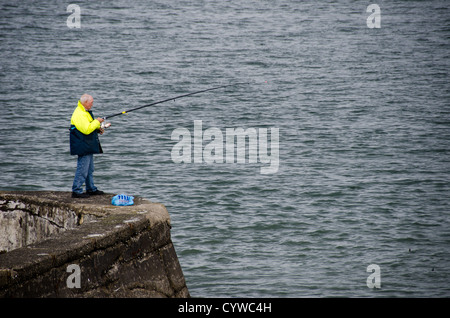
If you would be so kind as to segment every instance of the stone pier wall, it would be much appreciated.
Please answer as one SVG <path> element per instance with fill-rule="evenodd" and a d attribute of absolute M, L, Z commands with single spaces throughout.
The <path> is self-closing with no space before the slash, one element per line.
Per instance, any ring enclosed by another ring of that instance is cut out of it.
<path fill-rule="evenodd" d="M 0 297 L 190 297 L 185 281 L 170 235 L 170 217 L 164 205 L 151 202 L 142 198 L 136 198 L 133 206 L 121 207 L 111 206 L 112 195 L 93 196 L 87 199 L 72 199 L 70 192 L 12 192 L 0 191 L 0 198 L 0 259 Z"/>

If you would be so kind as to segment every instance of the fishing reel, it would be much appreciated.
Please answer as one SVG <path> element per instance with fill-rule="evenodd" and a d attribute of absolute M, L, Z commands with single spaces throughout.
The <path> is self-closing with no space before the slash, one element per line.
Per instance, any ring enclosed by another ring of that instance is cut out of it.
<path fill-rule="evenodd" d="M 111 123 L 107 122 L 106 123 L 106 118 L 102 118 L 105 120 L 101 123 L 101 129 L 105 129 L 110 127 L 111 125 Z"/>

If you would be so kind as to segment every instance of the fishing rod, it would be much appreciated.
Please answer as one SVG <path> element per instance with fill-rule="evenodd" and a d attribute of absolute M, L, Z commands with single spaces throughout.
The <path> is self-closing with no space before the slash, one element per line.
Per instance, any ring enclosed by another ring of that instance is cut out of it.
<path fill-rule="evenodd" d="M 239 85 L 244 84 L 249 84 L 247 83 L 234 83 L 236 84 L 231 84 L 219 86 L 207 89 L 197 91 L 177 96 L 148 104 L 144 105 L 138 107 L 123 111 L 119 113 L 114 114 L 102 117 L 104 121 L 101 126 L 103 128 L 108 128 L 111 124 L 106 122 L 106 118 L 107 119 L 118 116 L 147 107 L 153 106 L 159 104 L 170 101 L 174 101 L 177 99 L 186 97 L 205 92 L 219 89 L 227 87 Z"/>

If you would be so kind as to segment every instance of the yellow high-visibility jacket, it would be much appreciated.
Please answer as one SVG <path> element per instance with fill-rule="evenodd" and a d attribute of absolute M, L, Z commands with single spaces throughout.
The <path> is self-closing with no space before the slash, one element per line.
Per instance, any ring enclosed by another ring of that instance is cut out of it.
<path fill-rule="evenodd" d="M 71 118 L 70 137 L 70 153 L 73 155 L 77 155 L 81 156 L 91 154 L 98 154 L 103 152 L 98 136 L 98 130 L 101 125 L 99 121 L 93 118 L 92 112 L 86 110 L 79 100 L 78 105 Z"/>
<path fill-rule="evenodd" d="M 93 119 L 90 113 L 91 112 L 86 111 L 84 107 L 81 103 L 82 102 L 78 101 L 78 105 L 74 112 L 73 113 L 71 119 L 71 124 L 75 126 L 77 130 L 86 135 L 88 135 L 100 128 L 101 124 L 100 123 L 97 119 Z"/>

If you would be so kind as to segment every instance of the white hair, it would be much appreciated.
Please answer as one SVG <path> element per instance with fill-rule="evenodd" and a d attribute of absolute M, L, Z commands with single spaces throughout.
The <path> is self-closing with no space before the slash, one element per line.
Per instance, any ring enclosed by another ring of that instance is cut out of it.
<path fill-rule="evenodd" d="M 83 94 L 80 98 L 80 102 L 84 105 L 86 103 L 91 99 L 92 99 L 92 96 L 88 94 Z"/>

